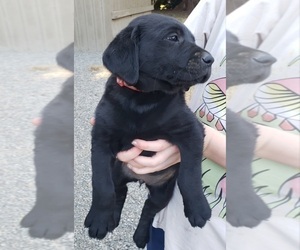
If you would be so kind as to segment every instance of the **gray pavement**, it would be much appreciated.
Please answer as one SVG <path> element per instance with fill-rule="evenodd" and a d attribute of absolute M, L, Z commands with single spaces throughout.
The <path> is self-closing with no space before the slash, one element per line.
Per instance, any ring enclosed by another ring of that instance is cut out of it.
<path fill-rule="evenodd" d="M 90 249 L 113 250 L 131 250 L 138 249 L 133 242 L 132 237 L 140 216 L 143 203 L 147 196 L 147 192 L 144 186 L 139 187 L 139 184 L 135 183 L 129 185 L 129 192 L 122 214 L 120 225 L 113 233 L 109 233 L 105 239 L 100 241 L 89 238 L 87 230 L 83 226 L 84 219 L 89 210 L 91 199 L 91 175 L 90 152 L 90 136 L 91 126 L 89 123 L 90 118 L 93 116 L 95 108 L 99 101 L 103 93 L 105 84 L 109 74 L 102 65 L 101 54 L 93 53 L 81 53 L 77 52 L 75 55 L 75 109 L 74 118 L 75 140 L 75 249 Z"/>
<path fill-rule="evenodd" d="M 28 229 L 21 228 L 19 224 L 21 220 L 31 209 L 35 203 L 35 169 L 33 163 L 33 132 L 35 128 L 31 123 L 32 118 L 39 116 L 40 112 L 47 103 L 59 92 L 61 85 L 70 73 L 56 65 L 55 57 L 57 53 L 21 53 L 5 51 L 0 51 L 0 115 L 1 119 L 0 126 L 0 250 L 15 249 L 43 249 L 47 250 L 64 249 L 73 249 L 73 233 L 68 233 L 56 240 L 32 239 L 28 233 Z"/>

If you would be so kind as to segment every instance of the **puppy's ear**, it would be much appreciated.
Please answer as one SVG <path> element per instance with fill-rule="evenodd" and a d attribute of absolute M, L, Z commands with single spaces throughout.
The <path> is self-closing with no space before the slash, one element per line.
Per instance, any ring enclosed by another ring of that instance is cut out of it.
<path fill-rule="evenodd" d="M 139 75 L 139 59 L 138 55 L 139 51 L 138 44 L 139 37 L 138 32 L 138 27 L 127 27 L 121 31 L 109 45 L 108 48 L 104 51 L 103 58 L 103 63 L 108 70 L 109 70 L 131 85 L 134 85 L 138 81 Z"/>
<path fill-rule="evenodd" d="M 57 54 L 56 59 L 57 63 L 62 67 L 73 72 L 74 72 L 74 43 L 72 43 L 69 45 Z"/>

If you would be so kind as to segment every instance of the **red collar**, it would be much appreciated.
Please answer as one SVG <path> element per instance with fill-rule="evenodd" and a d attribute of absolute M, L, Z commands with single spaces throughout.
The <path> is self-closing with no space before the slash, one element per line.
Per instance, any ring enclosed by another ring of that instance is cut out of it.
<path fill-rule="evenodd" d="M 138 92 L 142 92 L 133 86 L 128 85 L 125 81 L 117 77 L 116 79 L 117 83 L 120 87 L 125 87 Z"/>

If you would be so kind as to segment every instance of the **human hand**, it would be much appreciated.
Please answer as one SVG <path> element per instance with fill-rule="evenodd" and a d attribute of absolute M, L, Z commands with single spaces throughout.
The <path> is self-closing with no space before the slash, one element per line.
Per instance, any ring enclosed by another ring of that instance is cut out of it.
<path fill-rule="evenodd" d="M 137 174 L 146 174 L 155 172 L 163 170 L 181 161 L 180 154 L 178 147 L 164 140 L 147 141 L 139 139 L 136 139 L 131 143 L 135 146 L 126 151 L 122 151 L 117 154 L 117 158 L 121 161 L 126 163 L 129 168 Z M 150 151 L 155 153 L 152 157 L 140 156 L 140 154 L 143 150 Z"/>
<path fill-rule="evenodd" d="M 127 164 L 129 168 L 137 174 L 146 174 L 155 172 L 163 170 L 181 161 L 179 150 L 178 147 L 166 141 L 161 139 L 153 141 L 147 141 L 139 139 L 135 139 L 132 143 L 133 147 L 126 151 L 122 151 L 117 154 L 117 158 L 121 161 Z M 143 150 L 150 151 L 155 153 L 152 157 L 140 156 L 140 155 Z M 90 122 L 93 126 L 95 123 L 95 118 L 91 118 Z"/>

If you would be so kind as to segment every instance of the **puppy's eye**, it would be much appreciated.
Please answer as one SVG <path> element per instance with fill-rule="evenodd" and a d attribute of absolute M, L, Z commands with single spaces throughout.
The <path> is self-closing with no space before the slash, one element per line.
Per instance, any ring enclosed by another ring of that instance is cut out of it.
<path fill-rule="evenodd" d="M 175 34 L 170 36 L 169 37 L 168 35 L 167 40 L 175 42 L 178 42 L 179 40 L 177 35 Z"/>

